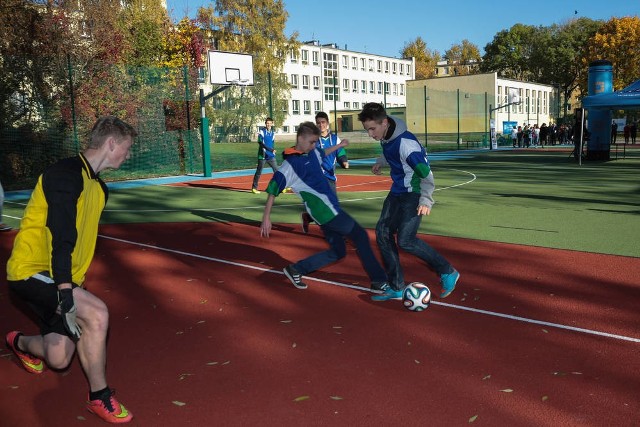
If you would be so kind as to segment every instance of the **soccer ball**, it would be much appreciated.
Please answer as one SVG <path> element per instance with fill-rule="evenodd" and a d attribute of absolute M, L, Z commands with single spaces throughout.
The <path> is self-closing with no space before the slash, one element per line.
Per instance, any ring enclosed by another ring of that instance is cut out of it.
<path fill-rule="evenodd" d="M 403 292 L 403 304 L 408 310 L 418 312 L 425 310 L 429 305 L 431 301 L 431 293 L 428 287 L 424 283 L 414 282 L 408 285 Z"/>

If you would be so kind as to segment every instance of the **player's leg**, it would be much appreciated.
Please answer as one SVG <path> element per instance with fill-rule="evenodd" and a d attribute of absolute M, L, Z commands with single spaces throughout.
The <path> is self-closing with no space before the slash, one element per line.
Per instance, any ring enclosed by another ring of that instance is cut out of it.
<path fill-rule="evenodd" d="M 353 226 L 347 236 L 354 244 L 356 248 L 356 252 L 371 282 L 372 289 L 381 290 L 388 281 L 386 272 L 380 264 L 374 254 L 367 233 L 362 226 L 361 226 L 346 213 L 344 214 L 350 218 Z"/>
<path fill-rule="evenodd" d="M 400 197 L 403 208 L 400 215 L 402 219 L 399 224 L 398 229 L 398 246 L 402 249 L 418 257 L 430 266 L 440 277 L 443 290 L 441 297 L 443 298 L 449 295 L 455 287 L 460 275 L 453 267 L 439 252 L 422 240 L 417 237 L 417 232 L 421 222 L 422 216 L 416 214 L 420 195 L 417 193 L 409 193 Z"/>
<path fill-rule="evenodd" d="M 264 159 L 258 159 L 256 169 L 253 180 L 252 187 L 252 192 L 257 194 L 258 193 L 259 193 L 258 189 L 259 181 L 261 176 L 265 161 Z"/>
<path fill-rule="evenodd" d="M 395 233 L 397 231 L 399 218 L 399 205 L 395 196 L 387 196 L 384 202 L 379 219 L 376 226 L 376 242 L 381 254 L 391 288 L 397 291 L 404 289 L 404 280 L 402 268 L 400 264 L 398 249 L 396 244 Z"/>
<path fill-rule="evenodd" d="M 109 317 L 108 310 L 103 301 L 87 291 L 81 288 L 75 288 L 73 294 L 75 303 L 77 310 L 77 320 L 79 325 L 82 329 L 82 334 L 77 344 L 77 349 L 80 362 L 87 377 L 91 391 L 101 390 L 107 386 L 105 373 L 106 361 L 106 341 Z"/>

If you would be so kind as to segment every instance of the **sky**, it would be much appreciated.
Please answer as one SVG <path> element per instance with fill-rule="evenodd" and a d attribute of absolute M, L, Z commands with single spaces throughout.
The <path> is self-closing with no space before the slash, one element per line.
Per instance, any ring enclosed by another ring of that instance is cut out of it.
<path fill-rule="evenodd" d="M 461 43 L 465 39 L 476 45 L 483 55 L 485 45 L 491 42 L 497 33 L 510 28 L 517 23 L 536 26 L 549 26 L 553 24 L 560 24 L 577 17 L 606 20 L 612 17 L 635 16 L 640 15 L 640 0 L 542 0 L 532 1 L 510 0 L 448 0 L 322 0 L 318 1 L 300 0 L 284 0 L 285 8 L 289 14 L 285 34 L 290 37 L 296 31 L 300 42 L 317 40 L 322 44 L 334 43 L 341 49 L 400 58 L 400 52 L 406 44 L 420 37 L 426 42 L 428 49 L 444 54 L 452 45 Z M 199 7 L 213 6 L 215 2 L 210 0 L 166 0 L 171 17 L 176 21 L 185 16 L 194 17 Z"/>

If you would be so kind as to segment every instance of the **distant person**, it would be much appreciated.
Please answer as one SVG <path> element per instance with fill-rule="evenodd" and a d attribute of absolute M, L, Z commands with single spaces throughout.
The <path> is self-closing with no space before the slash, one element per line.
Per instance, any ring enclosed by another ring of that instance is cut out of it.
<path fill-rule="evenodd" d="M 3 223 L 3 215 L 4 195 L 4 191 L 2 186 L 0 182 L 0 232 L 4 232 L 9 231 L 13 228 Z"/>
<path fill-rule="evenodd" d="M 97 120 L 91 132 L 86 150 L 74 157 L 61 160 L 50 167 L 40 176 L 25 210 L 7 267 L 7 278 L 10 291 L 33 309 L 39 321 L 40 334 L 28 336 L 17 330 L 6 334 L 6 343 L 29 373 L 42 374 L 46 366 L 57 370 L 64 369 L 71 363 L 76 352 L 89 386 L 87 409 L 108 423 L 126 423 L 134 417 L 116 398 L 106 379 L 106 350 L 109 314 L 105 303 L 83 287 L 86 273 L 93 259 L 98 233 L 98 224 L 108 196 L 108 189 L 98 175 L 102 170 L 110 168 L 117 169 L 130 156 L 129 151 L 137 132 L 129 125 L 112 115 Z M 42 399 L 66 399 L 54 391 Z"/>
<path fill-rule="evenodd" d="M 612 121 L 611 130 L 611 143 L 616 143 L 617 137 L 618 125 L 616 121 L 614 120 Z"/>
<path fill-rule="evenodd" d="M 260 194 L 258 188 L 259 182 L 265 163 L 267 163 L 272 169 L 274 173 L 278 170 L 278 166 L 276 158 L 275 141 L 275 132 L 272 128 L 274 123 L 272 117 L 267 117 L 265 121 L 265 127 L 261 128 L 258 133 L 258 143 L 259 147 L 257 155 L 258 160 L 251 191 L 255 194 Z"/>
<path fill-rule="evenodd" d="M 631 144 L 635 144 L 636 143 L 637 131 L 637 122 L 635 121 L 631 124 L 630 128 L 630 132 Z"/>
<path fill-rule="evenodd" d="M 510 136 L 511 136 L 513 148 L 516 148 L 517 146 L 518 132 L 516 126 L 513 126 L 511 130 Z"/>
<path fill-rule="evenodd" d="M 337 190 L 336 185 L 337 181 L 337 177 L 335 173 L 336 163 L 346 170 L 349 166 L 347 155 L 345 150 L 342 148 L 324 156 L 321 164 L 324 175 L 333 191 L 337 194 Z M 341 143 L 341 139 L 336 133 L 332 133 L 330 129 L 329 118 L 326 112 L 321 111 L 316 114 L 315 118 L 315 122 L 321 132 L 320 137 L 316 145 L 316 149 L 326 150 Z M 310 214 L 305 211 L 301 214 L 302 226 L 302 232 L 308 233 L 310 223 L 315 222 Z"/>
<path fill-rule="evenodd" d="M 352 241 L 362 264 L 371 281 L 371 289 L 382 290 L 388 287 L 386 273 L 374 255 L 367 232 L 347 213 L 341 209 L 336 193 L 332 189 L 323 173 L 321 163 L 326 156 L 348 145 L 346 140 L 325 150 L 315 148 L 320 135 L 318 127 L 313 122 L 302 122 L 298 128 L 295 146 L 284 151 L 284 162 L 281 167 L 274 175 L 267 187 L 268 198 L 264 210 L 260 231 L 261 236 L 269 238 L 272 227 L 270 216 L 275 197 L 289 187 L 303 199 L 307 210 L 319 225 L 329 246 L 327 250 L 320 252 L 298 261 L 284 268 L 284 274 L 297 289 L 306 289 L 307 285 L 302 280 L 303 276 L 345 257 L 347 252 L 345 236 Z"/>
<path fill-rule="evenodd" d="M 630 142 L 630 136 L 631 132 L 630 130 L 631 128 L 629 123 L 626 123 L 624 127 L 623 128 L 623 133 L 625 144 L 629 144 Z"/>
<path fill-rule="evenodd" d="M 378 176 L 383 166 L 389 166 L 392 183 L 390 191 L 384 201 L 376 229 L 376 241 L 381 252 L 389 281 L 389 285 L 382 294 L 371 296 L 374 301 L 383 301 L 391 299 L 401 299 L 403 290 L 406 286 L 398 251 L 398 247 L 422 260 L 439 275 L 442 288 L 441 298 L 445 298 L 452 293 L 460 276 L 457 270 L 440 254 L 416 235 L 423 215 L 429 215 L 434 201 L 432 195 L 435 188 L 434 178 L 425 149 L 413 134 L 407 130 L 406 124 L 400 119 L 388 116 L 383 106 L 377 103 L 367 103 L 357 117 L 371 138 L 380 142 L 382 149 L 382 156 L 378 158 L 371 171 Z"/>
<path fill-rule="evenodd" d="M 540 126 L 539 133 L 539 141 L 540 145 L 544 148 L 544 144 L 548 144 L 548 135 L 549 129 L 545 122 Z"/>

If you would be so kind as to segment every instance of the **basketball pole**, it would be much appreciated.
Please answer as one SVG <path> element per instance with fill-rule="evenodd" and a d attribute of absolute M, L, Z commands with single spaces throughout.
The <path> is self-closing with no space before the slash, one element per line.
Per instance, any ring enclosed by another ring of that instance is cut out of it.
<path fill-rule="evenodd" d="M 201 118 L 201 127 L 203 159 L 203 177 L 211 177 L 212 175 L 211 159 L 210 154 L 210 142 L 209 123 L 205 111 L 205 104 L 208 99 L 226 90 L 232 86 L 222 86 L 211 93 L 205 96 L 202 88 L 199 92 L 200 96 Z"/>

